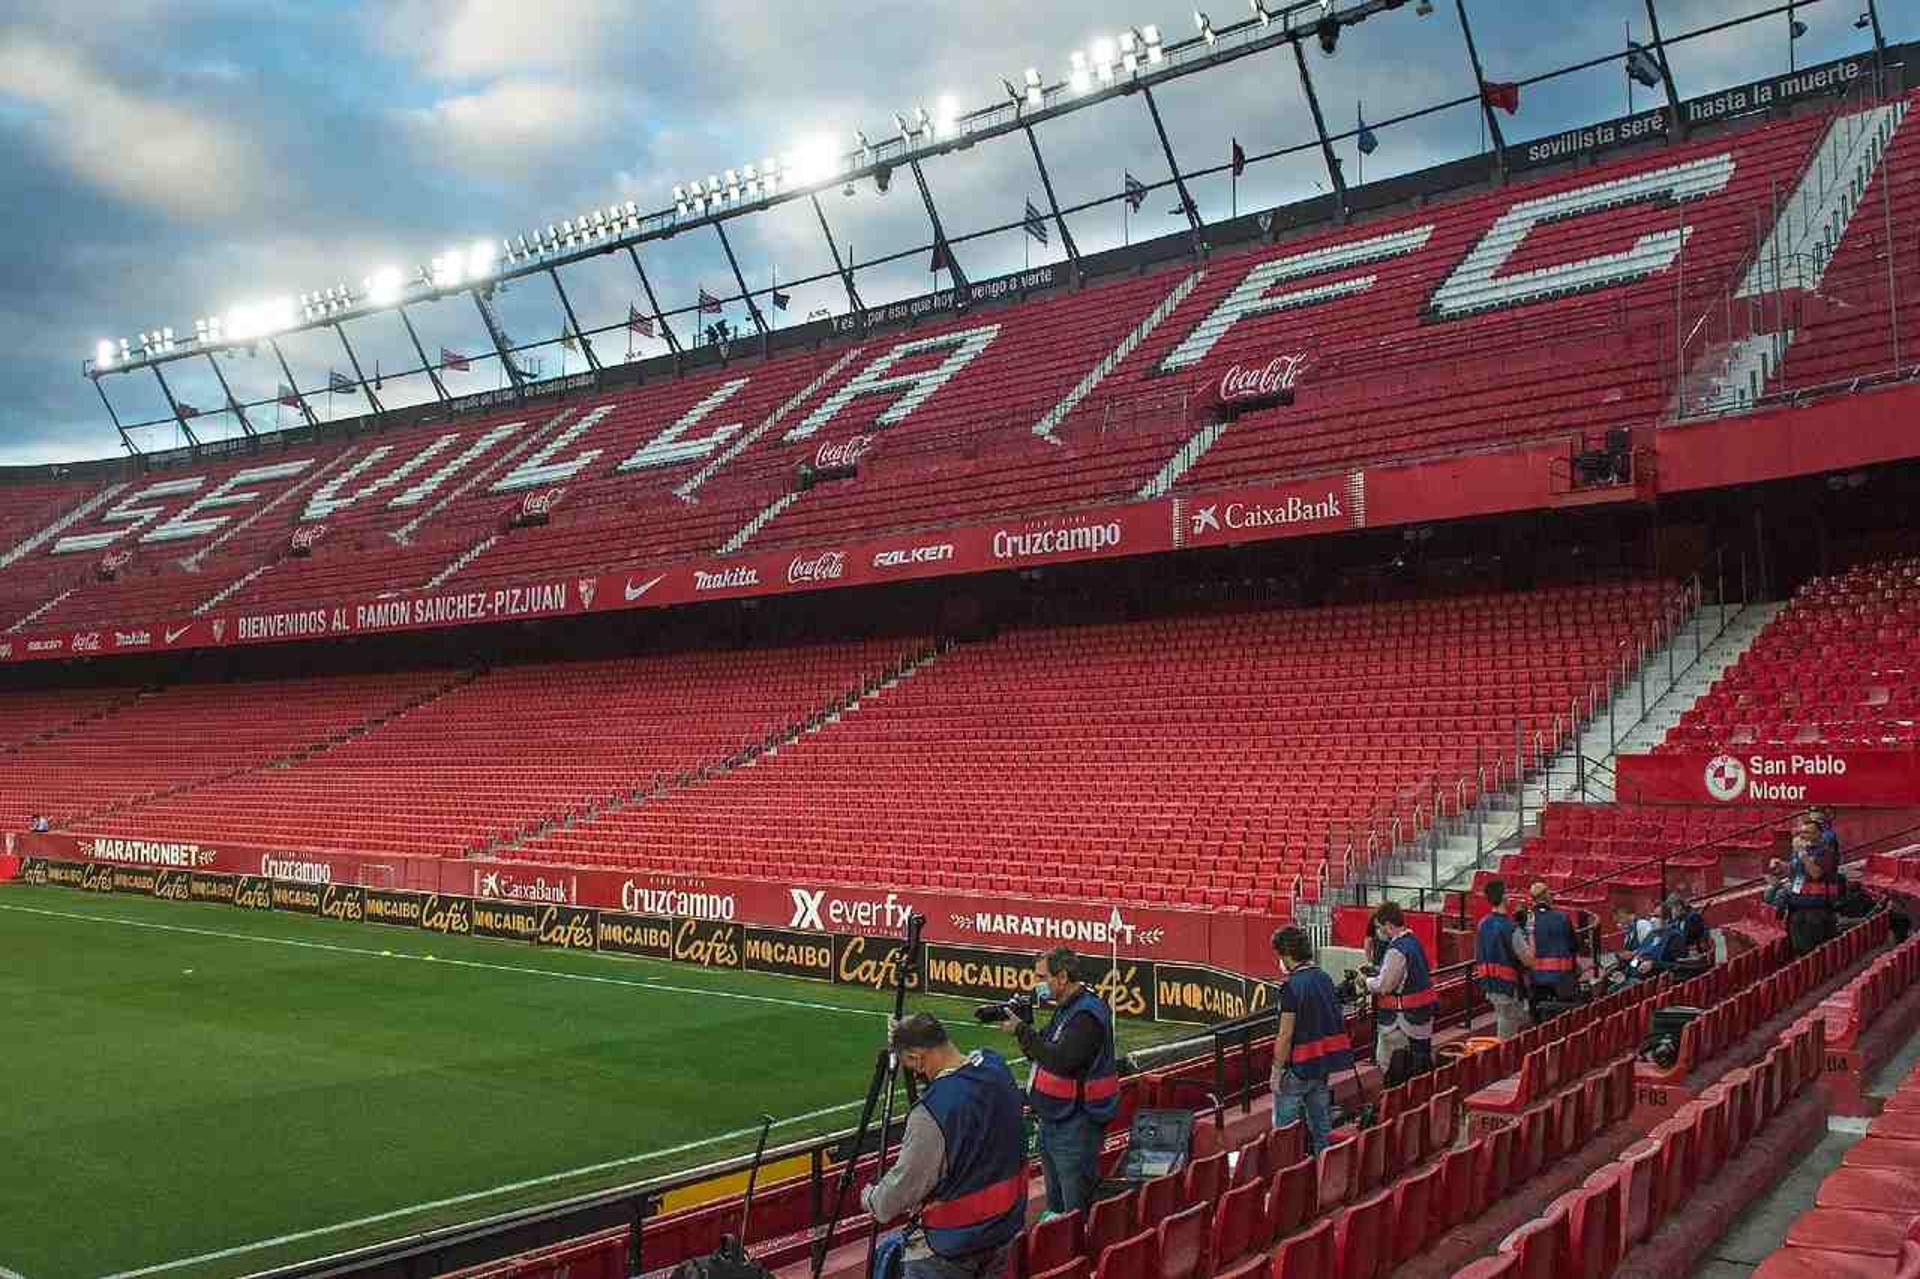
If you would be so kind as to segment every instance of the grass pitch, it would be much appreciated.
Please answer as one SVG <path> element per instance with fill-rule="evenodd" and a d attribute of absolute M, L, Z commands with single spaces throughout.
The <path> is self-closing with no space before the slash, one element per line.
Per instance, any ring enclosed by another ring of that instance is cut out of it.
<path fill-rule="evenodd" d="M 775 1128 L 774 1143 L 852 1126 L 882 1031 L 888 996 L 808 982 L 203 905 L 8 885 L 0 902 L 0 1277 L 235 1275 L 697 1165 L 749 1149 L 761 1113 L 797 1117 Z M 1005 1036 L 973 1027 L 964 1001 L 918 996 L 968 1044 L 1010 1045 Z M 1123 1047 L 1174 1036 L 1172 1028 L 1123 1025 Z"/>

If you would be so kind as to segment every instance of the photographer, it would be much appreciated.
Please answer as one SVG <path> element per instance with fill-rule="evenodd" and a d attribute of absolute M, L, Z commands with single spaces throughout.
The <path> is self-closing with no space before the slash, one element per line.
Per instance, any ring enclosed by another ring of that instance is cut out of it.
<path fill-rule="evenodd" d="M 1111 1010 L 1096 992 L 1076 979 L 1076 953 L 1062 946 L 1040 957 L 1035 963 L 1036 997 L 1050 1002 L 1056 1009 L 1044 1033 L 1034 1029 L 1030 1002 L 1022 1015 L 1011 1016 L 999 1024 L 1014 1034 L 1023 1052 L 1034 1063 L 1028 1101 L 1039 1122 L 1038 1146 L 1045 1178 L 1048 1212 L 1060 1214 L 1088 1207 L 1099 1178 L 1098 1161 L 1107 1123 L 1117 1111 L 1119 1087 Z"/>
<path fill-rule="evenodd" d="M 1429 962 L 1417 937 L 1406 927 L 1402 909 L 1397 903 L 1387 902 L 1377 908 L 1370 922 L 1369 936 L 1383 946 L 1378 972 L 1365 977 L 1365 987 L 1373 999 L 1376 1029 L 1375 1058 L 1388 1088 L 1432 1069 L 1432 1036 L 1438 997 L 1431 983 Z M 1396 1056 L 1404 1053 L 1399 1069 L 1394 1068 Z"/>
<path fill-rule="evenodd" d="M 908 1216 L 909 1224 L 883 1244 L 881 1255 L 904 1249 L 903 1279 L 999 1279 L 1007 1267 L 1010 1245 L 1023 1231 L 1027 1203 L 1021 1094 L 1003 1058 L 988 1050 L 962 1055 L 936 1017 L 920 1012 L 895 1025 L 888 1040 L 901 1065 L 926 1083 L 918 1102 L 909 1113 L 897 1158 L 883 1179 L 861 1191 L 862 1205 L 881 1223 Z"/>
<path fill-rule="evenodd" d="M 1491 908 L 1477 929 L 1474 977 L 1494 1010 L 1496 1036 L 1502 1040 L 1513 1038 L 1525 1029 L 1530 1019 L 1523 993 L 1522 973 L 1533 968 L 1534 959 L 1529 943 L 1507 910 L 1504 881 L 1496 878 L 1486 884 L 1484 894 Z"/>
<path fill-rule="evenodd" d="M 1542 1000 L 1564 1004 L 1574 1003 L 1577 997 L 1577 944 L 1572 922 L 1568 916 L 1554 908 L 1550 891 L 1544 882 L 1534 882 L 1529 892 L 1534 904 L 1530 933 L 1534 962 L 1531 969 L 1532 1001 L 1536 1008 Z"/>
<path fill-rule="evenodd" d="M 1309 1153 L 1316 1155 L 1327 1146 L 1332 1127 L 1330 1079 L 1353 1066 L 1352 1052 L 1334 983 L 1315 963 L 1311 942 L 1303 929 L 1289 925 L 1274 932 L 1272 942 L 1280 970 L 1286 976 L 1277 996 L 1280 1011 L 1271 1083 L 1273 1094 L 1273 1126 L 1279 1128 L 1303 1119 L 1307 1130 Z"/>
<path fill-rule="evenodd" d="M 1797 828 L 1792 841 L 1793 855 L 1786 869 L 1784 889 L 1776 898 L 1784 908 L 1790 946 L 1795 956 L 1804 956 L 1835 935 L 1837 927 L 1834 908 L 1842 892 L 1837 838 L 1824 838 L 1816 822 L 1809 820 Z"/>

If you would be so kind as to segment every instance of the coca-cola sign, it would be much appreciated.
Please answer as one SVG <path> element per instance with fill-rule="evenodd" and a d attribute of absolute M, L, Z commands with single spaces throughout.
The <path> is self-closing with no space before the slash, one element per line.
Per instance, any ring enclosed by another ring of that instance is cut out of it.
<path fill-rule="evenodd" d="M 522 518 L 535 519 L 550 515 L 559 502 L 563 490 L 557 486 L 541 491 L 528 493 L 523 497 L 521 505 Z"/>
<path fill-rule="evenodd" d="M 790 561 L 787 571 L 787 580 L 789 584 L 826 582 L 841 579 L 845 573 L 847 558 L 844 551 L 835 550 L 821 552 L 812 556 L 796 556 Z"/>
<path fill-rule="evenodd" d="M 1305 352 L 1274 357 L 1262 366 L 1252 366 L 1236 363 L 1225 372 L 1219 384 L 1218 397 L 1221 403 L 1240 407 L 1257 406 L 1261 404 L 1290 404 L 1293 400 L 1294 388 L 1307 363 Z"/>
<path fill-rule="evenodd" d="M 111 580 L 116 577 L 121 570 L 129 565 L 133 558 L 133 552 L 123 550 L 107 553 L 97 564 L 97 575 L 103 579 Z"/>
<path fill-rule="evenodd" d="M 325 523 L 302 524 L 294 529 L 290 537 L 289 548 L 294 554 L 301 555 L 310 554 L 313 548 L 326 534 L 328 529 Z"/>
<path fill-rule="evenodd" d="M 823 442 L 816 453 L 815 466 L 822 470 L 852 468 L 872 448 L 874 436 L 862 434 L 853 436 L 843 442 Z"/>

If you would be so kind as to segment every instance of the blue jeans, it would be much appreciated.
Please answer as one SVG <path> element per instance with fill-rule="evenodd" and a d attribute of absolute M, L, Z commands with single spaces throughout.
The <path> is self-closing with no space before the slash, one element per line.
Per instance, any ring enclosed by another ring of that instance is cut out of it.
<path fill-rule="evenodd" d="M 909 1253 L 905 1255 L 899 1273 L 900 1279 L 1000 1279 L 1007 1273 L 1011 1243 L 966 1258 L 950 1259 L 928 1252 L 916 1256 Z M 902 1232 L 896 1230 L 883 1237 L 875 1254 L 876 1268 L 881 1267 L 890 1246 L 902 1246 Z M 869 1279 L 889 1279 L 885 1274 L 879 1274 Z"/>
<path fill-rule="evenodd" d="M 1315 1156 L 1328 1145 L 1332 1128 L 1331 1113 L 1331 1090 L 1327 1079 L 1303 1079 L 1289 1069 L 1283 1074 L 1280 1087 L 1274 1096 L 1273 1123 L 1274 1128 L 1284 1127 L 1304 1117 L 1308 1140 L 1308 1153 Z"/>
<path fill-rule="evenodd" d="M 1105 1123 L 1081 1112 L 1062 1122 L 1041 1121 L 1038 1130 L 1038 1146 L 1044 1177 L 1048 1211 L 1058 1214 L 1088 1208 L 1099 1179 L 1098 1160 L 1104 1138 Z"/>

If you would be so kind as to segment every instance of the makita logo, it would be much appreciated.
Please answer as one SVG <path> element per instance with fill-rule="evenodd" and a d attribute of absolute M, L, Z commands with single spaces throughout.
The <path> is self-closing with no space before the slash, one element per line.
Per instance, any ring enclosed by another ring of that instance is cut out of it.
<path fill-rule="evenodd" d="M 331 867 L 326 863 L 307 860 L 276 858 L 269 854 L 261 856 L 259 874 L 273 879 L 311 884 L 326 884 L 331 882 Z"/>
<path fill-rule="evenodd" d="M 997 530 L 992 539 L 992 553 L 996 559 L 1017 559 L 1059 554 L 1081 553 L 1092 554 L 1120 545 L 1125 536 L 1119 522 L 1020 531 Z"/>
<path fill-rule="evenodd" d="M 883 900 L 827 900 L 826 891 L 794 887 L 789 889 L 793 909 L 788 928 L 817 931 L 839 931 L 844 929 L 893 931 L 904 928 L 912 914 L 912 904 L 889 892 Z"/>
<path fill-rule="evenodd" d="M 543 875 L 529 881 L 516 878 L 510 872 L 493 871 L 483 872 L 475 870 L 475 896 L 503 900 L 561 904 L 570 904 L 575 898 L 574 881 L 547 881 Z"/>
<path fill-rule="evenodd" d="M 872 447 L 873 437 L 869 435 L 856 435 L 841 443 L 823 443 L 816 453 L 815 464 L 819 469 L 834 469 L 854 466 Z"/>
<path fill-rule="evenodd" d="M 846 565 L 845 552 L 836 550 L 823 552 L 811 557 L 796 557 L 790 561 L 787 571 L 787 581 L 791 584 L 837 580 L 843 577 Z"/>
<path fill-rule="evenodd" d="M 708 893 L 678 889 L 645 887 L 628 880 L 623 883 L 621 891 L 621 909 L 628 913 L 670 916 L 678 918 L 712 921 L 731 921 L 736 913 L 736 901 L 732 894 Z"/>
<path fill-rule="evenodd" d="M 1304 352 L 1272 358 L 1264 367 L 1251 368 L 1235 363 L 1223 376 L 1219 386 L 1220 400 L 1227 401 L 1281 397 L 1292 391 L 1307 362 Z"/>
<path fill-rule="evenodd" d="M 873 556 L 874 568 L 891 568 L 942 562 L 953 559 L 956 550 L 952 543 L 940 543 L 904 549 L 880 551 Z"/>
<path fill-rule="evenodd" d="M 750 566 L 741 565 L 728 568 L 717 573 L 695 570 L 694 575 L 695 590 L 700 592 L 757 586 L 759 582 L 757 570 Z"/>
<path fill-rule="evenodd" d="M 71 651 L 78 653 L 85 652 L 98 652 L 101 647 L 101 634 L 96 631 L 74 634 L 70 645 Z"/>
<path fill-rule="evenodd" d="M 79 850 L 83 855 L 108 861 L 179 868 L 205 867 L 214 864 L 216 856 L 214 849 L 204 849 L 196 843 L 157 842 L 129 839 L 103 838 L 79 842 Z"/>
<path fill-rule="evenodd" d="M 116 648 L 146 647 L 151 645 L 151 635 L 149 631 L 142 630 L 126 632 L 117 631 L 113 633 L 113 640 Z"/>

